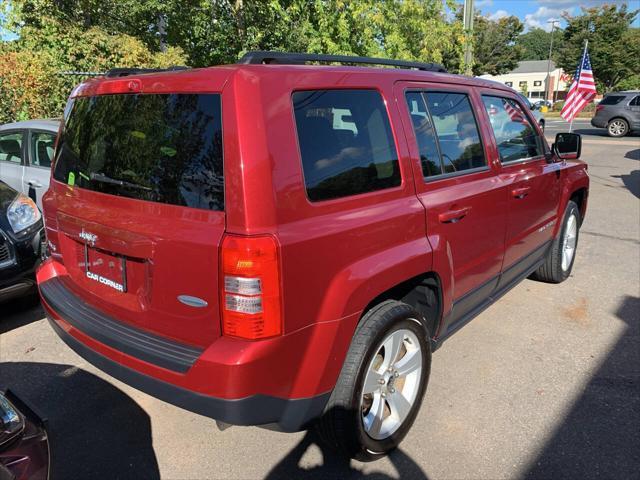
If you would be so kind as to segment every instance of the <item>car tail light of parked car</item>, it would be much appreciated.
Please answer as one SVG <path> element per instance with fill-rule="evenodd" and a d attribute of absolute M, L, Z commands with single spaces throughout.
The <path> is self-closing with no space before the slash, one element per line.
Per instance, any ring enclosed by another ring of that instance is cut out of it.
<path fill-rule="evenodd" d="M 270 237 L 250 237 L 226 236 L 222 243 L 223 297 L 221 303 L 223 310 L 223 334 L 248 339 L 259 339 L 278 335 L 282 333 L 280 281 L 277 247 L 275 240 Z"/>

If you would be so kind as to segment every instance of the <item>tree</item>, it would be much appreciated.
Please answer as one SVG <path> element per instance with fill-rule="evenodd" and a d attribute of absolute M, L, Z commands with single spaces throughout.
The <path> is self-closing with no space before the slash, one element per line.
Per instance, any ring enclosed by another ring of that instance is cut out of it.
<path fill-rule="evenodd" d="M 443 0 L 167 0 L 22 0 L 12 0 L 12 14 L 14 26 L 41 28 L 41 19 L 46 15 L 63 23 L 86 29 L 98 27 L 109 33 L 129 35 L 140 39 L 150 51 L 160 51 L 162 44 L 179 47 L 186 53 L 189 66 L 204 66 L 234 62 L 240 54 L 249 50 L 276 50 L 369 55 L 426 61 L 440 61 L 456 71 L 460 63 L 462 26 L 460 22 L 447 20 Z M 455 8 L 456 0 L 444 0 L 449 8 Z"/>
<path fill-rule="evenodd" d="M 523 30 L 523 25 L 517 17 L 513 16 L 501 18 L 495 21 L 481 15 L 479 11 L 475 12 L 473 38 L 474 48 L 474 60 L 473 71 L 474 75 L 490 74 L 495 75 L 506 73 L 514 69 L 522 58 L 523 50 L 521 46 L 516 43 L 519 35 Z M 461 19 L 461 9 L 457 15 Z"/>
<path fill-rule="evenodd" d="M 552 34 L 540 28 L 534 28 L 529 31 L 518 36 L 516 43 L 522 48 L 523 52 L 522 60 L 544 60 L 548 59 L 550 45 Z M 552 59 L 556 59 L 559 45 L 561 46 L 563 35 L 563 30 L 559 29 L 555 29 L 553 35 L 554 51 L 552 55 Z"/>
<path fill-rule="evenodd" d="M 0 42 L 0 124 L 9 121 L 40 117 L 56 117 L 61 116 L 67 98 L 73 87 L 86 77 L 63 74 L 68 71 L 99 72 L 118 66 L 163 67 L 185 63 L 185 57 L 180 49 L 172 47 L 163 53 L 149 51 L 141 41 L 128 35 L 111 35 L 98 27 L 92 27 L 86 30 L 42 16 L 39 27 L 26 26 L 21 29 L 19 41 Z"/>
<path fill-rule="evenodd" d="M 631 28 L 631 24 L 639 11 L 629 11 L 624 4 L 620 6 L 612 5 L 604 5 L 592 8 L 582 8 L 582 15 L 576 16 L 564 15 L 567 22 L 558 56 L 558 66 L 562 67 L 566 72 L 573 73 L 582 55 L 585 40 L 589 41 L 589 53 L 598 91 L 604 93 L 614 90 L 621 81 L 638 73 L 638 58 L 640 58 L 640 31 L 636 28 Z"/>

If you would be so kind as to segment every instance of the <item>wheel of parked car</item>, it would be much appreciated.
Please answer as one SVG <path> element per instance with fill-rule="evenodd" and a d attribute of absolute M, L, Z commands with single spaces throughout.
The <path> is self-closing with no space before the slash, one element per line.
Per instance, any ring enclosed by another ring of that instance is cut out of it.
<path fill-rule="evenodd" d="M 544 132 L 545 128 L 545 122 L 544 120 L 540 120 L 539 122 L 541 130 Z"/>
<path fill-rule="evenodd" d="M 628 133 L 629 129 L 629 124 L 625 119 L 621 118 L 614 118 L 607 124 L 607 129 L 609 136 L 616 137 L 623 137 Z"/>
<path fill-rule="evenodd" d="M 364 461 L 373 460 L 397 447 L 412 425 L 420 407 L 430 373 L 431 353 L 428 333 L 420 319 L 420 314 L 407 304 L 392 300 L 386 301 L 371 309 L 363 318 L 356 331 L 340 375 L 324 414 L 316 426 L 323 441 L 339 452 Z"/>
<path fill-rule="evenodd" d="M 551 248 L 546 257 L 545 262 L 534 274 L 534 279 L 552 283 L 559 283 L 567 279 L 571 272 L 575 258 L 575 254 L 577 247 L 581 217 L 579 209 L 575 202 L 569 201 L 566 208 L 560 233 L 553 242 Z"/>

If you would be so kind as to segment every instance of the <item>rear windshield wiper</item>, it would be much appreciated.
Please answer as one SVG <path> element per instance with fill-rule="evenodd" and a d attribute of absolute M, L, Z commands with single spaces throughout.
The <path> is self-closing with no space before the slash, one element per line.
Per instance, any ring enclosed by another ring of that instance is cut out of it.
<path fill-rule="evenodd" d="M 126 181 L 112 178 L 103 174 L 99 173 L 91 173 L 91 179 L 100 182 L 105 183 L 122 186 L 130 188 L 148 191 L 152 191 L 153 189 L 149 187 Z"/>

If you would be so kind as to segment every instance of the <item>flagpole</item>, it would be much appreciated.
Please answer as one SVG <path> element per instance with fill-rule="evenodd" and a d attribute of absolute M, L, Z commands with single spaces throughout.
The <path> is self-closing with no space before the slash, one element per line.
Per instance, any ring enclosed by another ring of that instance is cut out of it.
<path fill-rule="evenodd" d="M 588 39 L 585 39 L 585 43 L 583 53 L 583 55 L 581 59 L 581 69 L 584 62 L 584 60 L 586 55 L 588 44 Z M 573 116 L 570 122 L 569 131 L 570 134 L 572 131 L 573 119 L 574 121 L 575 116 Z"/>

